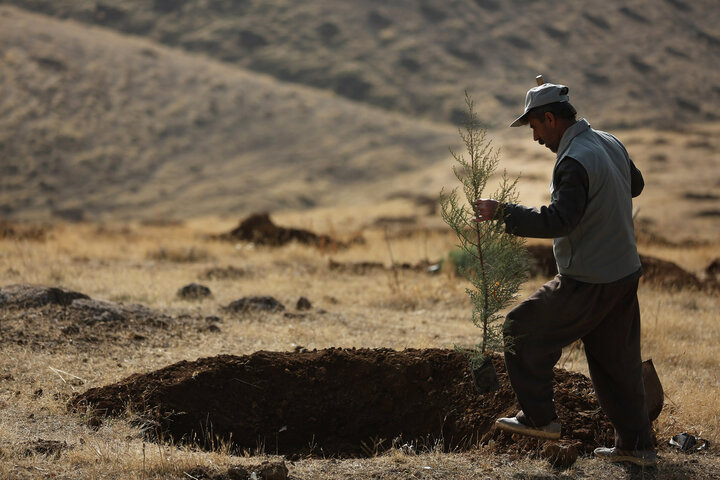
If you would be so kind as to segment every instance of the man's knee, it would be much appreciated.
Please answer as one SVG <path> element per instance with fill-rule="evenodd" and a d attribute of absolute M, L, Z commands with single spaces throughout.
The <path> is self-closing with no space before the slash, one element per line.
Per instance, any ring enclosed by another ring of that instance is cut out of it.
<path fill-rule="evenodd" d="M 527 316 L 522 304 L 508 312 L 503 327 L 503 333 L 505 338 L 522 338 L 532 333 L 532 328 L 533 324 L 532 319 Z"/>

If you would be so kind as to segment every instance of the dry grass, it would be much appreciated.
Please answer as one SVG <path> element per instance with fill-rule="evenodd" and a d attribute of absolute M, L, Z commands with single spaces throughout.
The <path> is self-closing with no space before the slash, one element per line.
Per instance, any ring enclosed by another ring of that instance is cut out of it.
<path fill-rule="evenodd" d="M 180 478 L 196 464 L 220 471 L 231 465 L 257 463 L 263 456 L 231 456 L 223 445 L 209 453 L 185 447 L 144 443 L 141 428 L 124 419 L 108 419 L 95 431 L 86 424 L 87 417 L 66 412 L 65 402 L 74 392 L 111 383 L 134 373 L 150 371 L 177 361 L 221 354 L 247 354 L 259 350 L 292 350 L 297 344 L 308 348 L 339 347 L 449 347 L 474 343 L 478 333 L 469 321 L 464 282 L 445 272 L 434 276 L 412 271 L 398 271 L 397 281 L 390 271 L 373 271 L 365 276 L 328 270 L 328 261 L 377 261 L 390 265 L 389 243 L 395 262 L 412 262 L 443 257 L 454 243 L 449 234 L 436 231 L 433 217 L 421 217 L 413 232 L 368 227 L 376 217 L 412 215 L 415 208 L 410 202 L 398 200 L 362 210 L 343 208 L 277 214 L 275 222 L 341 236 L 361 231 L 367 242 L 344 251 L 329 252 L 294 244 L 276 250 L 208 240 L 208 235 L 231 230 L 235 222 L 214 218 L 199 219 L 178 225 L 148 226 L 135 223 L 98 226 L 90 224 L 58 224 L 50 230 L 46 241 L 4 240 L 0 247 L 0 284 L 29 283 L 64 286 L 98 298 L 145 305 L 173 314 L 185 312 L 222 316 L 221 333 L 194 331 L 166 338 L 165 346 L 102 344 L 98 350 L 70 348 L 35 350 L 20 346 L 4 345 L 0 365 L 1 444 L 0 477 L 8 478 L 138 478 Z M 666 406 L 656 426 L 661 442 L 682 431 L 698 433 L 715 444 L 720 438 L 716 399 L 720 396 L 716 351 L 720 330 L 717 324 L 718 299 L 705 294 L 685 291 L 670 292 L 641 287 L 640 298 L 644 321 L 643 354 L 654 359 L 667 394 Z M 558 474 L 542 461 L 498 455 L 486 450 L 447 454 L 436 450 L 414 456 L 395 450 L 372 459 L 305 459 L 288 466 L 294 478 L 459 478 L 552 478 Z M 608 467 L 591 458 L 583 458 L 560 478 L 707 478 L 720 467 L 717 455 L 687 457 L 664 451 L 657 477 L 642 477 L 643 473 Z M 315 307 L 307 317 L 289 319 L 277 314 L 238 318 L 223 313 L 219 308 L 242 295 L 274 295 L 293 312 L 296 299 L 306 295 Z M 200 280 L 212 289 L 214 298 L 192 303 L 175 297 L 179 287 L 199 279 L 208 268 L 230 266 L 245 270 L 246 275 L 231 279 Z M 709 247 L 656 250 L 669 260 L 688 259 L 684 265 L 697 273 L 707 259 Z M 28 440 L 58 440 L 72 446 L 58 456 L 25 455 Z M 584 371 L 584 358 L 568 351 L 563 359 L 566 368 Z M 169 252 L 206 252 L 203 256 L 154 256 L 160 247 Z M 525 296 L 542 283 L 535 278 L 524 287 Z"/>

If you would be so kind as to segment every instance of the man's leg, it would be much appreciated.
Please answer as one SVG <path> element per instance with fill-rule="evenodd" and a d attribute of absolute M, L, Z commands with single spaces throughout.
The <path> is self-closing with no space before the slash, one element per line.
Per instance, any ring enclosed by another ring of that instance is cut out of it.
<path fill-rule="evenodd" d="M 533 426 L 545 426 L 557 418 L 553 400 L 553 368 L 560 357 L 562 348 L 592 331 L 613 305 L 608 303 L 602 285 L 589 284 L 558 276 L 510 312 L 507 316 L 504 331 L 507 345 L 513 350 L 504 355 L 510 381 L 524 414 L 518 421 Z"/>
<path fill-rule="evenodd" d="M 650 424 L 648 414 L 642 377 L 640 338 L 640 316 L 637 295 L 637 281 L 611 286 L 617 290 L 618 300 L 614 307 L 597 327 L 583 338 L 590 373 L 599 403 L 615 427 L 616 435 L 615 448 L 625 451 L 644 451 L 653 449 Z"/>

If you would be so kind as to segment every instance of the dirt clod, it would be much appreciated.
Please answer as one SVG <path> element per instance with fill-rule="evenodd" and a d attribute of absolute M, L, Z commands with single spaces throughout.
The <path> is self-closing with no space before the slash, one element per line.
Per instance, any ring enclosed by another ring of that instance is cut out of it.
<path fill-rule="evenodd" d="M 245 219 L 234 229 L 228 233 L 218 236 L 219 239 L 226 240 L 251 242 L 258 245 L 275 246 L 281 246 L 294 241 L 299 243 L 319 246 L 322 247 L 339 243 L 326 235 L 319 235 L 307 230 L 281 227 L 274 224 L 267 213 L 257 213 L 249 216 Z"/>
<path fill-rule="evenodd" d="M 212 296 L 211 290 L 207 286 L 195 283 L 191 283 L 181 288 L 177 291 L 177 297 L 188 300 L 196 300 L 206 298 Z"/>
<path fill-rule="evenodd" d="M 242 313 L 250 311 L 261 311 L 276 312 L 285 311 L 285 306 L 273 297 L 269 296 L 252 296 L 250 297 L 243 297 L 232 302 L 223 308 L 225 311 L 236 313 Z"/>
<path fill-rule="evenodd" d="M 283 461 L 278 462 L 264 462 L 259 466 L 251 468 L 252 471 L 257 473 L 260 478 L 264 480 L 286 480 L 288 475 L 288 469 Z"/>
<path fill-rule="evenodd" d="M 297 302 L 296 305 L 296 309 L 299 310 L 308 310 L 312 309 L 312 305 L 310 301 L 305 297 L 300 297 Z"/>
<path fill-rule="evenodd" d="M 543 448 L 540 456 L 548 461 L 553 467 L 563 470 L 572 466 L 578 458 L 578 448 L 574 445 L 563 445 L 555 443 L 547 442 Z"/>

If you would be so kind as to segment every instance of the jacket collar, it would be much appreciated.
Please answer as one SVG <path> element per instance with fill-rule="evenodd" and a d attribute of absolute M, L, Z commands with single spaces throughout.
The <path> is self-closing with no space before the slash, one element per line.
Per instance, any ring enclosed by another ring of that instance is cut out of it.
<path fill-rule="evenodd" d="M 559 144 L 557 156 L 557 160 L 560 160 L 569 146 L 571 142 L 575 137 L 591 128 L 590 124 L 586 119 L 582 118 L 568 128 L 564 133 Z"/>

